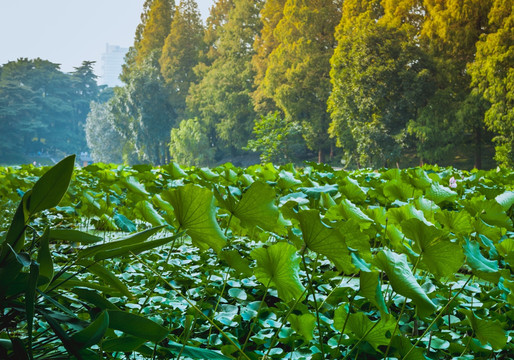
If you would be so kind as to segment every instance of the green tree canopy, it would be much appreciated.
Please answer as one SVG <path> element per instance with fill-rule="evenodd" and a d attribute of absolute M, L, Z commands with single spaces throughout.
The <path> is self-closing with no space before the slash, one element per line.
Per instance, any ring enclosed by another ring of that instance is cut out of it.
<path fill-rule="evenodd" d="M 161 72 L 170 92 L 171 101 L 177 114 L 183 114 L 186 106 L 185 101 L 187 95 L 191 84 L 196 82 L 197 78 L 193 68 L 198 64 L 201 53 L 204 52 L 203 31 L 204 31 L 197 4 L 194 0 L 181 0 L 180 4 L 176 7 L 171 25 L 171 29 L 166 39 L 160 60 Z"/>
<path fill-rule="evenodd" d="M 514 9 L 511 1 L 505 0 L 494 0 L 488 17 L 489 33 L 482 34 L 476 46 L 477 50 L 475 61 L 469 65 L 473 81 L 473 85 L 477 86 L 479 91 L 491 104 L 485 115 L 485 121 L 488 127 L 497 134 L 494 140 L 496 144 L 496 160 L 503 165 L 514 167 L 514 67 Z"/>
<path fill-rule="evenodd" d="M 253 79 L 255 74 L 251 64 L 251 60 L 254 53 L 252 45 L 256 36 L 260 30 L 259 12 L 263 1 L 242 0 L 235 3 L 235 7 L 229 8 L 228 19 L 217 32 L 220 36 L 216 42 L 216 56 L 211 65 L 201 66 L 196 69 L 201 72 L 201 79 L 198 84 L 191 86 L 190 93 L 187 99 L 188 108 L 191 113 L 199 118 L 208 129 L 208 133 L 211 140 L 221 150 L 230 150 L 232 154 L 238 153 L 243 146 L 245 146 L 252 130 L 254 119 L 256 118 L 250 94 L 254 90 Z"/>
<path fill-rule="evenodd" d="M 284 6 L 282 19 L 278 23 L 274 31 L 274 35 L 278 44 L 270 53 L 265 77 L 261 85 L 265 90 L 267 96 L 271 97 L 283 112 L 288 120 L 298 121 L 302 124 L 304 137 L 309 148 L 318 152 L 318 161 L 324 161 L 324 154 L 331 148 L 327 133 L 330 118 L 326 111 L 326 103 L 331 90 L 329 73 L 330 69 L 330 61 L 336 42 L 334 36 L 334 30 L 340 19 L 341 15 L 340 2 L 331 0 L 301 1 L 288 0 Z"/>

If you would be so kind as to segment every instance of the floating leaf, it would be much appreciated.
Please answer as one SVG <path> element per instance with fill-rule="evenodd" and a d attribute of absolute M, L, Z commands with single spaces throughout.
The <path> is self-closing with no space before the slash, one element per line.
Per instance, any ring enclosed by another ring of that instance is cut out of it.
<path fill-rule="evenodd" d="M 283 300 L 287 301 L 301 297 L 305 289 L 301 283 L 299 276 L 299 264 L 301 260 L 296 251 L 296 248 L 288 243 L 281 242 L 272 245 L 266 248 L 264 247 L 252 250 L 251 257 L 257 261 L 257 265 L 254 270 L 254 274 L 259 281 L 266 286 L 269 284 L 275 286 L 278 291 L 278 296 Z"/>

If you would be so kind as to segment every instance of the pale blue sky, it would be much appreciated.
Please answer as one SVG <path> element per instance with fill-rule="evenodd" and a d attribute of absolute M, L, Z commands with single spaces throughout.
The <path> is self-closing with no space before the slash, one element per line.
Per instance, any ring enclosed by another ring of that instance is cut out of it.
<path fill-rule="evenodd" d="M 61 64 L 61 70 L 66 72 L 73 71 L 73 67 L 79 66 L 84 60 L 100 62 L 101 55 L 105 50 L 106 43 L 128 47 L 132 45 L 136 27 L 139 22 L 144 0 L 0 0 L 0 64 L 4 64 L 9 61 L 14 61 L 21 57 L 34 58 L 40 58 Z M 200 11 L 205 20 L 214 0 L 197 0 Z M 100 66 L 95 72 L 100 75 Z"/>

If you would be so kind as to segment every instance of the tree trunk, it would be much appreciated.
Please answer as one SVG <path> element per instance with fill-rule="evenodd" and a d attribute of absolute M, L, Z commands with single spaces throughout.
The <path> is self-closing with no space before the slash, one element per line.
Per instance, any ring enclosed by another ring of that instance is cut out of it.
<path fill-rule="evenodd" d="M 482 168 L 482 128 L 479 126 L 475 128 L 475 161 L 474 166 L 477 170 Z"/>
<path fill-rule="evenodd" d="M 325 157 L 325 155 L 322 149 L 320 148 L 318 151 L 318 163 L 324 163 Z"/>

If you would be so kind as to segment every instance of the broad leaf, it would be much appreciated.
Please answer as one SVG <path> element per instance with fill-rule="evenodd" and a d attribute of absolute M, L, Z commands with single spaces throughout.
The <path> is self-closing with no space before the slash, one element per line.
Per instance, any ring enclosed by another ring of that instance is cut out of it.
<path fill-rule="evenodd" d="M 84 244 L 90 244 L 98 242 L 103 240 L 103 238 L 99 236 L 94 235 L 84 232 L 76 230 L 70 229 L 50 229 L 49 234 L 49 240 L 57 240 L 73 242 Z"/>
<path fill-rule="evenodd" d="M 130 298 L 133 297 L 132 293 L 128 290 L 127 286 L 122 282 L 110 271 L 106 268 L 95 262 L 86 259 L 82 259 L 76 263 L 85 267 L 92 273 L 96 275 L 100 278 L 107 284 L 113 288 L 119 291 L 126 296 Z"/>
<path fill-rule="evenodd" d="M 378 271 L 366 272 L 361 271 L 359 278 L 360 282 L 360 286 L 359 293 L 367 299 L 380 310 L 382 314 L 388 314 L 389 312 L 385 303 L 381 289 L 380 277 Z"/>
<path fill-rule="evenodd" d="M 386 273 L 393 290 L 407 298 L 412 299 L 416 305 L 420 317 L 424 317 L 431 314 L 436 309 L 436 305 L 430 300 L 425 292 L 417 282 L 408 264 L 407 259 L 405 254 L 397 254 L 388 250 L 380 251 L 376 256 L 376 265 Z"/>
<path fill-rule="evenodd" d="M 288 319 L 291 324 L 291 327 L 299 334 L 304 338 L 306 342 L 308 342 L 313 339 L 316 320 L 315 316 L 310 313 L 299 315 L 291 314 Z"/>
<path fill-rule="evenodd" d="M 240 201 L 236 203 L 234 207 L 228 210 L 232 212 L 235 216 L 241 220 L 242 224 L 249 227 L 258 226 L 265 230 L 276 231 L 279 214 L 278 208 L 275 204 L 275 192 L 272 187 L 265 183 L 259 181 L 255 181 L 242 196 Z"/>
<path fill-rule="evenodd" d="M 296 251 L 296 248 L 288 243 L 281 242 L 272 245 L 266 248 L 264 247 L 252 250 L 251 257 L 257 261 L 257 265 L 254 270 L 254 274 L 258 281 L 267 286 L 268 284 L 277 288 L 279 297 L 284 300 L 287 301 L 301 297 L 305 289 L 301 283 L 299 276 L 299 265 L 301 260 Z"/>
<path fill-rule="evenodd" d="M 507 336 L 501 324 L 498 320 L 488 320 L 482 319 L 477 316 L 470 310 L 463 309 L 459 310 L 466 315 L 475 335 L 480 341 L 484 345 L 488 343 L 496 350 L 503 349 L 507 342 Z"/>
<path fill-rule="evenodd" d="M 121 240 L 116 241 L 112 241 L 107 243 L 86 248 L 81 251 L 78 256 L 80 258 L 92 257 L 97 253 L 101 251 L 106 251 L 118 249 L 126 246 L 139 244 L 145 242 L 148 238 L 162 230 L 165 226 L 157 226 L 131 235 Z"/>
<path fill-rule="evenodd" d="M 179 238 L 184 235 L 181 233 L 176 235 L 169 237 L 160 238 L 156 240 L 122 246 L 114 249 L 99 251 L 94 255 L 94 260 L 102 260 L 117 257 L 129 256 L 133 254 L 138 254 L 145 251 L 158 247 L 162 246 Z"/>
<path fill-rule="evenodd" d="M 181 228 L 185 229 L 195 245 L 204 250 L 210 247 L 219 253 L 226 243 L 226 239 L 216 220 L 216 209 L 214 196 L 210 190 L 190 184 L 169 192 L 166 192 L 161 195 L 172 204 L 176 217 Z"/>
<path fill-rule="evenodd" d="M 480 249 L 480 245 L 475 241 L 471 241 L 467 238 L 464 246 L 464 250 L 466 257 L 466 262 L 472 269 L 474 274 L 479 277 L 485 280 L 497 283 L 500 277 L 498 261 L 486 259 L 481 253 Z"/>
<path fill-rule="evenodd" d="M 507 191 L 503 193 L 497 196 L 496 196 L 495 200 L 500 204 L 504 211 L 508 211 L 513 204 L 514 206 L 514 191 Z"/>
<path fill-rule="evenodd" d="M 379 346 L 386 345 L 388 344 L 390 339 L 386 336 L 389 331 L 391 334 L 395 327 L 396 323 L 395 319 L 390 315 L 386 315 L 375 321 L 370 320 L 363 312 L 359 312 L 350 314 L 346 324 L 345 333 L 353 333 L 356 339 L 362 339 L 366 341 L 377 350 Z M 336 310 L 336 314 L 334 316 L 334 321 L 335 325 L 338 330 L 342 329 L 345 320 L 348 315 L 345 308 L 342 306 Z"/>
<path fill-rule="evenodd" d="M 449 188 L 443 186 L 435 182 L 431 184 L 431 186 L 426 193 L 426 197 L 430 200 L 434 201 L 437 205 L 445 201 L 453 201 L 458 195 L 457 193 Z"/>
<path fill-rule="evenodd" d="M 40 265 L 39 275 L 44 278 L 48 280 L 47 284 L 40 286 L 40 290 L 45 290 L 51 280 L 52 280 L 54 271 L 52 258 L 49 247 L 49 229 L 47 228 L 44 233 L 40 239 L 40 245 L 37 260 Z"/>
<path fill-rule="evenodd" d="M 300 211 L 298 215 L 305 245 L 311 250 L 317 253 L 325 256 L 333 262 L 339 270 L 349 274 L 355 272 L 355 268 L 352 263 L 348 249 L 342 235 L 338 230 L 328 226 L 323 223 L 317 210 L 307 210 L 305 211 Z"/>
<path fill-rule="evenodd" d="M 402 222 L 402 228 L 405 235 L 415 242 L 415 250 L 422 256 L 421 261 L 432 274 L 448 277 L 457 272 L 464 262 L 464 255 L 459 244 L 451 242 L 445 232 L 433 226 L 429 226 L 417 219 L 413 218 Z"/>

